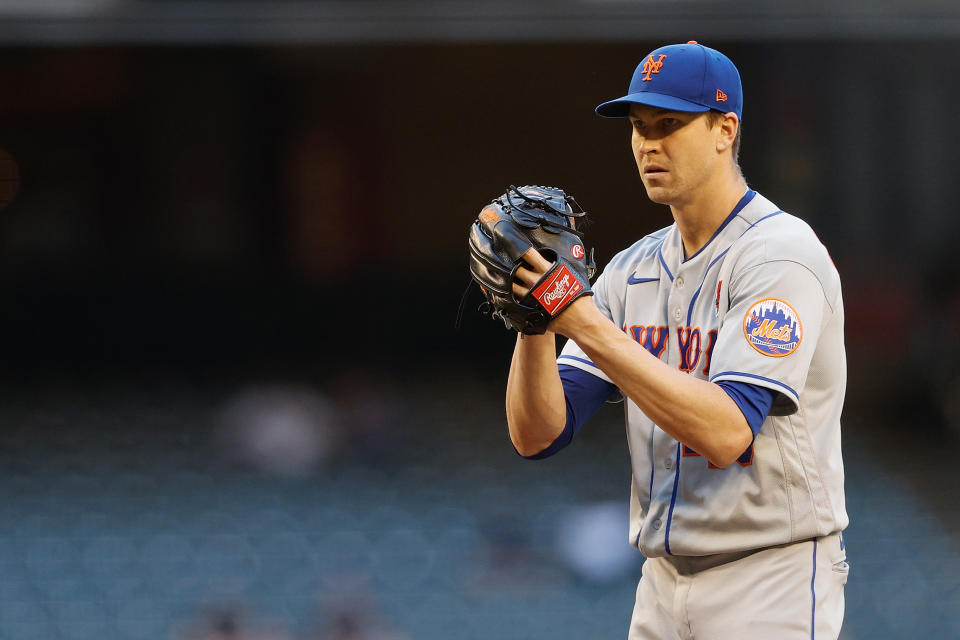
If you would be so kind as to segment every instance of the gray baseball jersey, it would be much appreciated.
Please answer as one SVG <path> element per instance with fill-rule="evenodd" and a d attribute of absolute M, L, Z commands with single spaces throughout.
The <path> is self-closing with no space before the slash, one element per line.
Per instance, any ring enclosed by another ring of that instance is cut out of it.
<path fill-rule="evenodd" d="M 686 259 L 676 224 L 645 237 L 613 258 L 593 287 L 597 308 L 660 360 L 698 378 L 747 382 L 772 389 L 779 395 L 750 448 L 735 463 L 721 470 L 656 426 L 630 399 L 626 401 L 627 432 L 632 466 L 630 541 L 647 556 L 696 556 L 756 549 L 836 533 L 847 527 L 840 442 L 840 417 L 846 382 L 842 300 L 839 276 L 826 250 L 807 223 L 784 212 L 762 196 L 750 190 L 710 240 L 698 253 Z M 568 341 L 557 361 L 610 381 L 573 341 Z"/>

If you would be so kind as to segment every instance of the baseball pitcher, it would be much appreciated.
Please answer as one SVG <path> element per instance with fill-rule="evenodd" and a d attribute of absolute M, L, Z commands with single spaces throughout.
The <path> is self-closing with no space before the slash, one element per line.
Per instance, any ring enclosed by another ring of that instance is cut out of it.
<path fill-rule="evenodd" d="M 840 421 L 846 378 L 840 277 L 823 245 L 808 225 L 747 186 L 738 164 L 743 98 L 739 72 L 724 54 L 692 41 L 655 49 L 637 65 L 626 96 L 598 105 L 597 115 L 629 120 L 633 155 L 649 199 L 669 207 L 673 223 L 616 254 L 592 285 L 593 260 L 576 225 L 582 212 L 574 200 L 557 187 L 515 187 L 483 209 L 470 232 L 471 272 L 484 291 L 492 312 L 518 333 L 506 391 L 506 412 L 512 445 L 525 458 L 542 459 L 566 447 L 603 402 L 624 400 L 632 469 L 629 542 L 646 556 L 629 631 L 629 639 L 837 639 L 842 625 L 847 567 L 842 532 L 848 524 L 844 497 Z M 556 334 L 570 338 L 557 358 Z"/>

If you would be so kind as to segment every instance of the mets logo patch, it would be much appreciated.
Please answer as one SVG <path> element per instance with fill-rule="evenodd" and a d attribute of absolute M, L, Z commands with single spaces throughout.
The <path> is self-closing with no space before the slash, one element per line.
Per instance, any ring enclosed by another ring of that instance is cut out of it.
<path fill-rule="evenodd" d="M 775 357 L 784 357 L 794 352 L 798 347 L 802 339 L 802 324 L 798 314 L 789 304 L 782 300 L 774 298 L 767 298 L 754 303 L 747 312 L 744 319 L 744 334 L 749 344 L 756 350 L 765 355 Z"/>

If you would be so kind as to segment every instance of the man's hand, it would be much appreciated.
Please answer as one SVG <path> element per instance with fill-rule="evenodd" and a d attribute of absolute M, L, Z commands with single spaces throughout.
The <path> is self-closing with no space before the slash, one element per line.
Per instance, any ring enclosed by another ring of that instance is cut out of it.
<path fill-rule="evenodd" d="M 592 296 L 586 296 L 575 300 L 560 314 L 549 323 L 547 330 L 572 338 L 574 333 L 585 328 L 590 323 L 596 321 L 598 316 L 602 317 L 592 301 Z M 514 296 L 519 300 L 523 299 L 535 285 L 552 266 L 535 248 L 530 248 L 521 257 L 530 268 L 522 266 L 518 267 L 515 274 L 515 280 L 512 284 Z"/>

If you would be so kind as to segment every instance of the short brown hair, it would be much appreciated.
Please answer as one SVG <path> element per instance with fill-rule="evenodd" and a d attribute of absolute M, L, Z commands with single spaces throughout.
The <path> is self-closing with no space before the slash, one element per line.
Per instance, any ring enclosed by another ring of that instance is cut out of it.
<path fill-rule="evenodd" d="M 742 123 L 739 123 L 738 130 L 735 137 L 732 148 L 732 156 L 735 164 L 739 167 L 739 154 L 741 139 Z M 709 128 L 712 128 L 718 124 L 725 114 L 712 109 L 707 112 L 707 124 Z"/>

